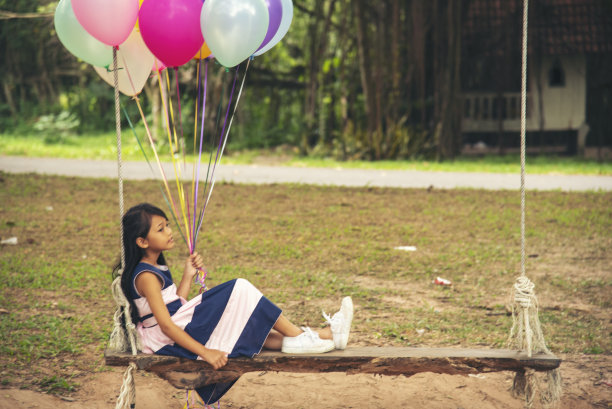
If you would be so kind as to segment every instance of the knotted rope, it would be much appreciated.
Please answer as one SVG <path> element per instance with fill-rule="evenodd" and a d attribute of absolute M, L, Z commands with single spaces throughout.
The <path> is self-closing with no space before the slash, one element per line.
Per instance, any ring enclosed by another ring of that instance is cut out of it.
<path fill-rule="evenodd" d="M 125 253 L 123 243 L 123 228 L 122 219 L 124 212 L 123 182 L 122 171 L 121 131 L 120 114 L 120 107 L 118 81 L 117 47 L 113 47 L 113 63 L 116 131 L 117 142 L 118 187 L 119 197 L 121 268 L 118 275 L 113 281 L 111 289 L 117 308 L 113 317 L 113 329 L 110 336 L 109 349 L 124 352 L 130 350 L 132 354 L 136 355 L 140 346 L 135 326 L 132 322 L 131 317 L 130 305 L 121 288 L 121 277 L 125 263 Z M 132 361 L 123 376 L 123 381 L 116 405 L 116 409 L 129 409 L 135 407 L 135 385 L 133 375 L 133 371 L 138 368 Z M 125 330 L 122 324 L 122 314 L 125 325 Z"/>
<path fill-rule="evenodd" d="M 528 12 L 529 0 L 524 0 L 523 15 L 521 93 L 521 124 L 520 137 L 521 183 L 520 187 L 521 195 L 521 275 L 517 278 L 512 291 L 513 303 L 512 307 L 513 325 L 510 332 L 509 345 L 513 348 L 525 351 L 530 358 L 533 352 L 551 353 L 546 345 L 538 316 L 538 302 L 534 291 L 535 285 L 526 277 L 526 257 L 525 222 L 526 216 L 525 185 L 526 129 L 527 99 Z M 540 399 L 544 405 L 551 405 L 559 401 L 562 392 L 560 370 L 557 368 L 551 371 L 547 371 L 547 381 L 548 387 L 546 391 L 540 391 L 540 385 L 533 369 L 527 369 L 516 374 L 512 388 L 513 395 L 524 396 L 526 406 L 531 408 L 538 392 L 540 392 Z"/>

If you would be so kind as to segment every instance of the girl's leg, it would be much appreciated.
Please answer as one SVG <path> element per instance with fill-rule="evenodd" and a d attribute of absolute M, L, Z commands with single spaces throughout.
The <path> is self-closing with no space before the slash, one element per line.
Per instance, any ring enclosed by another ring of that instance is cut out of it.
<path fill-rule="evenodd" d="M 291 323 L 282 313 L 273 328 L 278 331 L 281 335 L 290 337 L 294 337 L 300 335 L 303 331 L 298 327 L 292 323 Z M 321 339 L 333 339 L 332 333 L 329 326 L 322 329 L 316 331 Z"/>
<path fill-rule="evenodd" d="M 322 329 L 317 330 L 317 332 L 320 338 L 323 339 L 333 339 L 333 335 L 330 326 L 327 326 Z"/>
<path fill-rule="evenodd" d="M 292 323 L 282 314 L 281 314 L 275 324 L 273 328 L 277 331 L 284 336 L 293 337 L 300 335 L 303 331 L 298 327 Z"/>
<path fill-rule="evenodd" d="M 284 336 L 278 332 L 274 330 L 272 330 L 269 334 L 265 341 L 263 346 L 265 349 L 274 350 L 281 350 L 282 346 L 282 343 Z"/>

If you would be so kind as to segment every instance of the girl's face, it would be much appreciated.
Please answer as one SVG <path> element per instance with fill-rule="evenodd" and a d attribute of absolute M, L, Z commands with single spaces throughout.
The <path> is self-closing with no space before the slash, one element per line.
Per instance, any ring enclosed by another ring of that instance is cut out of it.
<path fill-rule="evenodd" d="M 147 247 L 155 251 L 165 251 L 173 248 L 175 244 L 173 238 L 172 230 L 169 226 L 168 220 L 163 217 L 157 215 L 153 215 L 151 221 L 151 227 L 146 237 Z"/>

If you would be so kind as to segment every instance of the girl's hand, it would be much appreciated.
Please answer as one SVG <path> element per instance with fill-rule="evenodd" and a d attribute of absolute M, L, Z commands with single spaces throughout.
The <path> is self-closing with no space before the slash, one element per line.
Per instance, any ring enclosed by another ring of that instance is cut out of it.
<path fill-rule="evenodd" d="M 184 274 L 190 277 L 194 277 L 198 269 L 204 269 L 203 258 L 196 252 L 192 253 L 187 259 L 185 263 L 185 267 Z"/>
<path fill-rule="evenodd" d="M 216 370 L 222 367 L 227 364 L 228 358 L 227 354 L 223 351 L 211 349 L 206 349 L 205 353 L 201 354 L 202 359 L 209 363 L 212 367 Z"/>

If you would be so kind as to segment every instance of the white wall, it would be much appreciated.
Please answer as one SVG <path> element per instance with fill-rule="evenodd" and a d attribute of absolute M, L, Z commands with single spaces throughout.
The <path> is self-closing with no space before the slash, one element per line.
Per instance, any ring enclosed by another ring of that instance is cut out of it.
<path fill-rule="evenodd" d="M 586 58 L 582 55 L 575 56 L 543 57 L 540 64 L 530 64 L 529 77 L 528 110 L 527 127 L 528 131 L 547 130 L 577 130 L 586 120 Z M 475 92 L 464 94 L 464 110 L 461 129 L 465 132 L 495 132 L 499 130 L 500 124 L 500 119 L 493 116 L 492 112 L 493 102 L 498 96 L 493 92 Z M 503 131 L 520 131 L 520 93 L 504 93 L 506 116 L 502 121 Z M 564 75 L 564 86 L 550 86 L 549 81 L 549 74 L 555 63 L 560 67 Z M 540 119 L 540 97 L 542 99 L 543 123 Z M 541 95 L 537 87 L 540 80 Z"/>
<path fill-rule="evenodd" d="M 586 118 L 586 58 L 582 55 L 575 56 L 543 57 L 540 70 L 536 71 L 537 67 L 533 65 L 531 72 L 535 74 L 530 78 L 531 114 L 527 123 L 528 130 L 540 130 L 540 114 L 539 99 L 542 98 L 543 104 L 542 108 L 544 123 L 544 130 L 577 130 Z M 563 70 L 565 77 L 565 86 L 550 86 L 549 81 L 549 73 L 556 61 Z M 541 97 L 538 92 L 536 74 L 540 76 L 541 86 Z"/>

